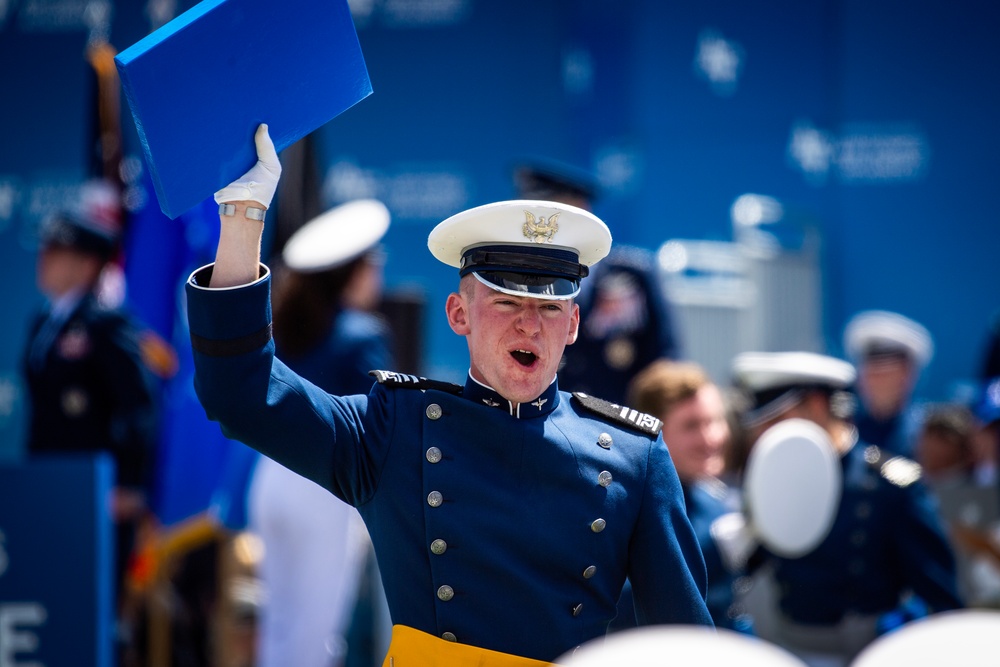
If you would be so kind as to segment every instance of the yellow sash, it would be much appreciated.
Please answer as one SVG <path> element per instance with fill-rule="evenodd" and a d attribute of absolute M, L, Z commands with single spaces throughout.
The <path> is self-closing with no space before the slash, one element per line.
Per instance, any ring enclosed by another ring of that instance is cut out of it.
<path fill-rule="evenodd" d="M 547 667 L 550 663 L 445 640 L 407 626 L 393 625 L 389 650 L 382 667 Z"/>

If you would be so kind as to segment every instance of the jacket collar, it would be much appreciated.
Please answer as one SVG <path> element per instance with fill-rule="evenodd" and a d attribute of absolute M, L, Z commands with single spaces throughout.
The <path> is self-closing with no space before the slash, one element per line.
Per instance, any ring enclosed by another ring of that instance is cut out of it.
<path fill-rule="evenodd" d="M 558 404 L 559 400 L 558 383 L 554 378 L 543 393 L 531 402 L 521 403 L 514 403 L 504 398 L 492 388 L 475 380 L 470 373 L 467 377 L 467 381 L 462 395 L 476 403 L 503 410 L 516 418 L 533 418 L 548 415 Z"/>

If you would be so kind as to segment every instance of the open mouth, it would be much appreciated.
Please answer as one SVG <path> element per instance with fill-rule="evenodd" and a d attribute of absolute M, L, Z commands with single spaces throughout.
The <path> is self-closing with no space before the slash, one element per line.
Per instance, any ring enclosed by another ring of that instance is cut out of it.
<path fill-rule="evenodd" d="M 511 351 L 510 355 L 522 366 L 528 367 L 532 365 L 538 357 L 535 354 L 526 350 L 519 349 Z"/>

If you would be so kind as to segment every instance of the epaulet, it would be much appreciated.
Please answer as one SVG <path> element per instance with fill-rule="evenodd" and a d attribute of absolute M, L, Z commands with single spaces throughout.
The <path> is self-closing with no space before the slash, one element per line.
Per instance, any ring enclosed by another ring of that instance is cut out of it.
<path fill-rule="evenodd" d="M 901 488 L 906 488 L 921 478 L 922 474 L 922 467 L 917 462 L 902 456 L 894 456 L 886 459 L 883 452 L 879 447 L 872 445 L 865 449 L 865 459 L 872 468 L 876 468 L 881 476 L 894 485 Z"/>
<path fill-rule="evenodd" d="M 579 392 L 575 392 L 571 395 L 581 406 L 589 411 L 602 416 L 615 423 L 652 436 L 658 435 L 663 423 L 657 418 L 645 413 L 601 399 Z"/>
<path fill-rule="evenodd" d="M 378 383 L 390 387 L 424 390 L 431 389 L 458 395 L 462 393 L 464 389 L 461 385 L 419 377 L 414 375 L 382 370 L 370 370 L 369 375 L 374 376 Z"/>

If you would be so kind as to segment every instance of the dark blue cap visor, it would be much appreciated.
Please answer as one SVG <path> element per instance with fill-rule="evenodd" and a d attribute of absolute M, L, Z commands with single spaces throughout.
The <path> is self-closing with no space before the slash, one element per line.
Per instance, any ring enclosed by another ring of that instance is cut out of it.
<path fill-rule="evenodd" d="M 564 300 L 574 298 L 580 291 L 580 284 L 578 280 L 549 275 L 537 275 L 514 272 L 486 271 L 473 271 L 474 276 L 489 287 L 498 291 L 511 295 L 554 300 Z"/>

